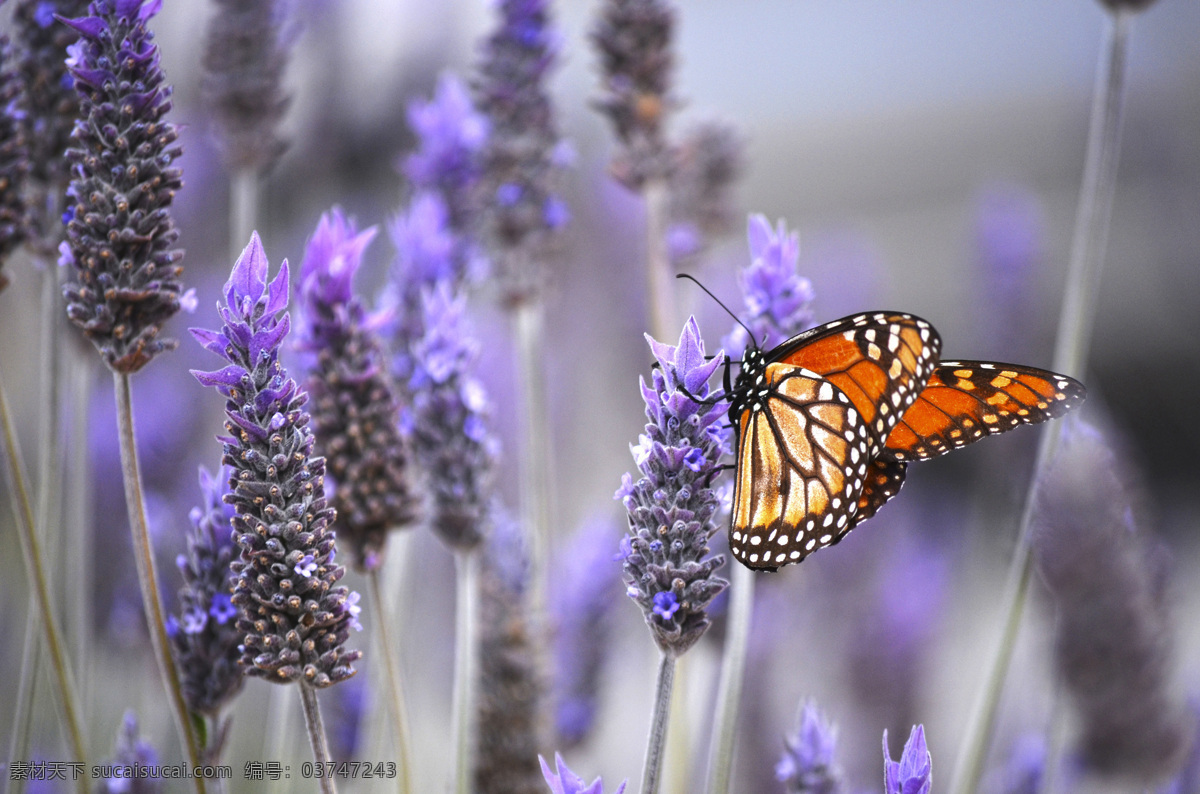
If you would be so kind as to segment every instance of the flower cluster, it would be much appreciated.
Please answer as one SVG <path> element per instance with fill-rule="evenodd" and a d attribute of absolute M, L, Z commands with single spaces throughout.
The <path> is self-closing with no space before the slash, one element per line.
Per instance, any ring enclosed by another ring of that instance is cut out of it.
<path fill-rule="evenodd" d="M 797 273 L 799 242 L 796 232 L 788 232 L 782 220 L 772 229 L 764 215 L 754 214 L 749 217 L 747 232 L 752 263 L 738 274 L 745 307 L 739 318 L 755 337 L 750 340 L 745 329 L 738 324 L 722 343 L 730 350 L 743 350 L 750 344 L 769 349 L 812 325 L 813 317 L 809 307 L 814 295 L 811 282 Z"/>
<path fill-rule="evenodd" d="M 636 482 L 626 473 L 616 494 L 628 511 L 629 533 L 622 542 L 623 568 L 629 595 L 640 605 L 657 644 L 663 652 L 678 656 L 690 648 L 710 625 L 705 608 L 728 584 L 714 573 L 725 562 L 721 555 L 709 557 L 708 539 L 718 530 L 713 520 L 719 501 L 711 483 L 722 451 L 717 429 L 723 406 L 719 401 L 703 402 L 708 394 L 707 381 L 722 363 L 723 353 L 707 361 L 695 318 L 688 319 L 677 346 L 666 345 L 646 337 L 659 366 L 652 374 L 652 385 L 641 383 L 648 421 L 638 446 L 631 448 L 641 476 Z"/>
<path fill-rule="evenodd" d="M 160 0 L 94 0 L 86 17 L 64 21 L 81 35 L 71 49 L 68 65 L 79 95 L 81 118 L 72 135 L 75 145 L 67 153 L 72 165 L 67 232 L 60 263 L 73 265 L 79 282 L 65 285 L 68 316 L 97 347 L 108 366 L 122 374 L 137 371 L 159 353 L 174 348 L 176 341 L 157 339 L 162 324 L 180 309 L 181 251 L 170 248 L 179 236 L 168 210 L 181 183 L 181 171 L 170 164 L 179 156 L 176 127 L 162 119 L 171 106 L 170 93 L 159 64 L 159 52 L 145 23 L 161 6 Z"/>
<path fill-rule="evenodd" d="M 484 387 L 468 373 L 477 353 L 477 346 L 467 332 L 464 315 L 466 300 L 461 296 L 455 297 L 447 284 L 442 283 L 425 295 L 423 326 L 426 331 L 413 350 L 414 370 L 408 385 L 412 401 L 410 434 L 416 458 L 429 478 L 432 501 L 431 527 L 451 548 L 472 549 L 482 538 L 482 522 L 488 511 L 488 496 L 498 445 L 486 426 L 490 407 Z"/>
<path fill-rule="evenodd" d="M 30 165 L 24 125 L 26 117 L 22 87 L 13 65 L 12 52 L 7 34 L 0 33 L 0 109 L 4 110 L 0 118 L 0 292 L 9 282 L 3 271 L 4 264 L 9 256 L 26 239 L 30 220 L 23 192 Z"/>
<path fill-rule="evenodd" d="M 932 785 L 931 756 L 926 745 L 923 725 L 915 725 L 902 751 L 901 759 L 897 762 L 891 759 L 887 739 L 887 730 L 883 735 L 883 749 L 885 772 L 885 794 L 930 794 Z"/>
<path fill-rule="evenodd" d="M 46 190 L 56 207 L 67 182 L 69 166 L 64 157 L 80 107 L 79 99 L 67 70 L 67 49 L 79 38 L 76 30 L 57 21 L 56 16 L 72 18 L 84 15 L 88 8 L 88 0 L 17 0 L 11 22 L 14 41 L 17 45 L 18 70 L 25 92 L 25 114 L 23 120 L 30 161 L 30 178 Z M 33 237 L 48 237 L 52 228 L 58 224 L 58 211 L 41 206 L 41 200 L 31 202 Z"/>
<path fill-rule="evenodd" d="M 281 86 L 290 44 L 282 33 L 283 4 L 275 0 L 215 0 L 217 10 L 211 19 L 206 38 L 204 92 L 205 99 L 221 131 L 220 141 L 228 165 L 232 170 L 250 169 L 261 171 L 268 169 L 287 147 L 278 132 L 278 126 L 290 103 Z"/>
<path fill-rule="evenodd" d="M 607 0 L 589 37 L 600 52 L 604 94 L 595 104 L 611 120 L 623 149 L 611 165 L 614 176 L 630 189 L 638 190 L 648 179 L 665 179 L 672 169 L 672 152 L 666 141 L 663 126 L 668 113 L 676 103 L 670 92 L 673 60 L 670 48 L 675 22 L 674 9 L 664 0 Z"/>
<path fill-rule="evenodd" d="M 1034 546 L 1037 564 L 1056 604 L 1055 654 L 1058 671 L 1080 714 L 1082 725 L 1082 755 L 1086 766 L 1099 772 L 1150 780 L 1172 771 L 1186 749 L 1187 733 L 1183 711 L 1171 693 L 1171 643 L 1161 563 L 1136 526 L 1131 500 L 1117 468 L 1117 458 L 1097 430 L 1076 421 L 1038 486 Z"/>
<path fill-rule="evenodd" d="M 227 398 L 223 462 L 233 468 L 229 499 L 237 511 L 232 520 L 235 539 L 242 552 L 232 566 L 238 577 L 232 601 L 239 609 L 238 628 L 245 633 L 240 662 L 247 673 L 278 683 L 296 681 L 322 688 L 355 674 L 351 665 L 362 653 L 342 648 L 356 623 L 357 595 L 335 585 L 345 570 L 334 562 L 334 511 L 327 505 L 324 493 L 325 460 L 312 454 L 314 438 L 304 406 L 308 397 L 279 363 L 279 349 L 289 330 L 287 262 L 268 286 L 268 260 L 256 232 L 236 263 L 224 289 L 225 305 L 218 307 L 224 324 L 220 331 L 191 330 L 202 346 L 226 359 L 230 365 L 213 372 L 192 371 L 201 384 L 214 387 Z"/>
<path fill-rule="evenodd" d="M 335 527 L 342 540 L 350 543 L 356 565 L 369 569 L 378 564 L 388 531 L 412 523 L 416 504 L 409 485 L 408 452 L 399 429 L 400 406 L 377 333 L 380 318 L 369 316 L 351 288 L 364 251 L 375 235 L 374 227 L 361 232 L 336 209 L 322 216 L 306 250 L 300 276 L 299 296 L 302 308 L 299 348 L 312 355 L 313 363 L 306 387 L 312 398 L 313 429 L 334 485 L 332 502 L 337 514 Z"/>
<path fill-rule="evenodd" d="M 538 756 L 544 778 L 550 789 L 551 794 L 603 794 L 603 784 L 602 779 L 598 777 L 590 784 L 585 783 L 582 778 L 571 771 L 558 753 L 555 753 L 555 770 L 552 771 L 543 756 Z M 626 788 L 627 782 L 623 781 L 612 794 L 623 794 Z"/>
<path fill-rule="evenodd" d="M 697 126 L 686 135 L 675 149 L 669 184 L 670 208 L 670 224 L 667 231 L 668 252 L 674 265 L 681 265 L 701 254 L 707 247 L 711 237 L 728 232 L 732 226 L 731 189 L 742 169 L 742 140 L 731 126 L 715 122 L 706 122 Z"/>
<path fill-rule="evenodd" d="M 549 27 L 548 0 L 497 0 L 501 24 L 486 41 L 475 86 L 478 109 L 487 116 L 492 131 L 483 158 L 484 232 L 496 257 L 493 262 L 506 305 L 524 302 L 540 293 L 545 276 L 540 266 L 555 231 L 567 224 L 568 211 L 558 192 L 558 175 L 571 158 L 570 149 L 558 138 L 552 106 L 544 84 L 546 73 L 555 60 L 558 38 Z"/>
<path fill-rule="evenodd" d="M 213 715 L 240 690 L 244 677 L 238 665 L 239 647 L 243 636 L 236 623 L 237 610 L 230 599 L 233 582 L 231 564 L 236 552 L 230 530 L 233 508 L 222 500 L 232 473 L 227 467 L 222 470 L 220 480 L 216 480 L 201 466 L 199 478 L 204 503 L 191 511 L 192 530 L 188 540 L 188 553 L 177 558 L 177 565 L 185 582 L 179 592 L 180 616 L 168 616 L 167 627 L 180 671 L 184 695 L 191 712 Z"/>
<path fill-rule="evenodd" d="M 813 703 L 809 702 L 802 707 L 798 716 L 795 732 L 784 739 L 785 751 L 775 769 L 776 777 L 790 794 L 836 794 L 841 791 L 841 772 L 835 761 L 837 733 Z"/>
<path fill-rule="evenodd" d="M 444 205 L 449 227 L 461 234 L 471 227 L 478 202 L 477 188 L 481 173 L 481 155 L 488 141 L 489 124 L 487 118 L 476 110 L 465 86 L 457 77 L 448 73 L 440 77 L 434 98 L 428 102 L 414 101 L 408 108 L 409 124 L 418 136 L 419 146 L 403 163 L 403 169 L 417 195 L 431 194 L 440 198 Z"/>

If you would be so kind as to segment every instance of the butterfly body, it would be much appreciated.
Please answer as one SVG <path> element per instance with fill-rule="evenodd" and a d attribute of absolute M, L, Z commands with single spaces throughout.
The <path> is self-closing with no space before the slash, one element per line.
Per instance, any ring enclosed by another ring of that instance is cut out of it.
<path fill-rule="evenodd" d="M 737 460 L 730 544 L 734 557 L 751 568 L 772 569 L 801 560 L 816 549 L 833 544 L 899 492 L 909 461 L 932 458 L 989 434 L 1058 416 L 1082 402 L 1084 387 L 1069 378 L 1035 368 L 991 362 L 939 362 L 941 339 L 929 322 L 904 312 L 878 312 L 852 315 L 799 334 L 766 353 L 754 346 L 746 350 L 738 377 L 731 389 L 726 371 L 730 423 L 737 431 Z"/>

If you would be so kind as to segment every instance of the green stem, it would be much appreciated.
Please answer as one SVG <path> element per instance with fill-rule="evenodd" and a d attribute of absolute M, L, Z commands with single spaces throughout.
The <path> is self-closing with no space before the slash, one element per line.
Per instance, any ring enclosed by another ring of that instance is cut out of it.
<path fill-rule="evenodd" d="M 1093 318 L 1115 190 L 1127 59 L 1129 16 L 1125 11 L 1109 14 L 1091 114 L 1086 158 L 1052 369 L 1078 378 L 1087 359 Z M 1042 433 L 1023 509 L 1016 548 L 1010 570 L 1002 610 L 1005 617 L 1001 636 L 970 717 L 950 789 L 952 794 L 964 794 L 977 788 L 993 730 L 1003 688 L 1014 649 L 1034 567 L 1031 539 L 1037 484 L 1059 445 L 1061 429 L 1055 425 Z"/>
<path fill-rule="evenodd" d="M 393 724 L 395 759 L 399 768 L 397 791 L 406 794 L 412 790 L 411 757 L 409 749 L 410 743 L 407 712 L 396 650 L 390 635 L 389 623 L 390 618 L 382 592 L 378 568 L 368 571 L 369 585 L 374 606 L 380 653 L 385 661 L 389 709 Z"/>
<path fill-rule="evenodd" d="M 186 756 L 193 767 L 201 765 L 201 755 L 197 737 L 187 707 L 165 626 L 165 619 L 146 516 L 134 426 L 130 379 L 128 374 L 113 372 L 121 458 L 126 500 L 137 572 L 150 637 L 161 678 L 165 687 Z M 198 794 L 204 794 L 206 787 L 203 778 L 195 777 L 193 781 Z"/>
<path fill-rule="evenodd" d="M 13 760 L 30 758 L 30 738 L 33 720 L 34 693 L 37 687 L 38 671 L 40 667 L 40 642 L 37 635 L 37 609 L 31 601 L 27 608 L 27 618 L 22 651 L 22 658 L 10 740 L 8 758 Z M 6 789 L 6 794 L 21 794 L 25 789 L 25 781 L 19 777 L 15 780 L 10 777 Z"/>
<path fill-rule="evenodd" d="M 736 563 L 731 574 L 728 626 L 718 687 L 715 719 L 709 754 L 708 794 L 725 794 L 729 789 L 735 746 L 736 730 L 753 610 L 756 575 L 751 569 Z"/>
<path fill-rule="evenodd" d="M 469 794 L 472 790 L 472 764 L 473 756 L 472 739 L 474 716 L 477 706 L 475 702 L 477 653 L 478 591 L 478 550 L 459 551 L 456 556 L 457 576 L 455 662 L 453 692 L 453 727 L 455 762 L 453 789 L 458 794 Z"/>
<path fill-rule="evenodd" d="M 670 341 L 678 336 L 674 288 L 667 244 L 667 230 L 669 222 L 669 190 L 665 178 L 647 181 L 643 188 L 647 220 L 647 258 L 646 262 L 648 296 L 652 334 L 658 341 Z"/>
<path fill-rule="evenodd" d="M 87 764 L 86 745 L 71 673 L 68 668 L 60 629 L 52 608 L 41 546 L 35 528 L 35 522 L 18 442 L 5 388 L 0 383 L 0 420 L 3 430 L 14 511 L 23 558 L 28 578 L 32 585 L 42 627 L 42 631 L 55 675 L 63 721 L 74 758 Z M 83 792 L 87 790 L 85 774 L 77 787 Z"/>
<path fill-rule="evenodd" d="M 644 762 L 640 794 L 657 794 L 659 788 L 673 685 L 676 659 L 668 652 L 661 652 L 659 667 L 656 680 L 654 703 Z"/>
<path fill-rule="evenodd" d="M 316 694 L 316 690 L 303 683 L 296 684 L 300 691 L 308 737 L 313 754 L 315 763 L 324 768 L 331 760 L 331 755 L 328 747 L 326 734 Z M 336 794 L 337 789 L 333 776 L 323 773 L 318 779 L 322 794 Z"/>

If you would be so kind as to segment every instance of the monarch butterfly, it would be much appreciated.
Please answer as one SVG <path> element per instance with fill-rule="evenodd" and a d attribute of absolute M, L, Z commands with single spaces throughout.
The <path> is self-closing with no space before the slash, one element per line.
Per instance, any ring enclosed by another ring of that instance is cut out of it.
<path fill-rule="evenodd" d="M 770 570 L 800 561 L 817 549 L 836 543 L 900 491 L 909 461 L 928 460 L 989 435 L 1063 415 L 1084 401 L 1085 387 L 1069 377 L 1026 366 L 984 361 L 940 361 L 940 337 L 928 321 L 902 312 L 878 311 L 853 315 L 807 330 L 765 353 L 752 342 L 744 354 L 740 372 L 731 389 L 729 366 L 724 374 L 729 420 L 736 433 L 736 472 L 729 542 L 734 557 L 749 568 Z"/>

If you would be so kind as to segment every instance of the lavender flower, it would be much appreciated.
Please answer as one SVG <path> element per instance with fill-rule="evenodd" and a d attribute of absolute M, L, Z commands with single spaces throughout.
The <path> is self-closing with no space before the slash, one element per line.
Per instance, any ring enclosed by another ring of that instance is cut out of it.
<path fill-rule="evenodd" d="M 336 485 L 332 501 L 338 517 L 333 528 L 352 546 L 354 559 L 359 568 L 371 568 L 378 562 L 389 530 L 409 525 L 415 516 L 415 499 L 409 485 L 408 452 L 398 426 L 400 406 L 387 371 L 382 346 L 375 332 L 381 318 L 368 316 L 351 289 L 363 253 L 375 235 L 374 227 L 358 234 L 355 226 L 336 209 L 322 217 L 308 245 L 301 269 L 299 293 L 303 309 L 299 346 L 316 359 L 306 385 L 313 400 L 313 429 L 328 471 Z"/>
<path fill-rule="evenodd" d="M 556 573 L 551 610 L 555 624 L 555 723 L 559 746 L 568 749 L 582 743 L 592 730 L 597 710 L 601 680 L 611 642 L 613 595 L 620 587 L 620 566 L 614 561 L 612 551 L 614 528 L 609 520 L 594 520 L 584 526 L 561 553 L 561 562 L 550 569 Z"/>
<path fill-rule="evenodd" d="M 280 684 L 298 680 L 312 687 L 326 687 L 355 674 L 351 665 L 362 653 L 343 649 L 353 622 L 346 587 L 334 587 L 345 571 L 334 563 L 334 514 L 324 497 L 325 460 L 311 455 L 314 439 L 304 407 L 307 396 L 279 363 L 279 349 L 291 326 L 287 312 L 288 270 L 286 260 L 275 279 L 267 285 L 268 261 L 256 232 L 234 266 L 224 290 L 225 304 L 218 309 L 224 324 L 220 331 L 192 329 L 193 336 L 207 349 L 231 362 L 215 372 L 192 371 L 201 384 L 214 387 L 227 398 L 223 462 L 233 468 L 230 499 L 236 511 L 231 524 L 242 555 L 231 566 L 238 577 L 232 601 L 239 608 L 238 629 L 245 633 L 240 662 L 245 672 Z M 296 573 L 295 567 L 308 557 L 317 565 L 307 576 Z"/>
<path fill-rule="evenodd" d="M 139 735 L 138 722 L 134 712 L 130 710 L 124 714 L 121 731 L 116 742 L 115 755 L 110 764 L 114 766 L 126 767 L 145 766 L 157 766 L 157 755 L 152 745 Z M 111 794 L 153 794 L 165 790 L 160 777 L 115 777 L 106 779 L 99 791 Z"/>
<path fill-rule="evenodd" d="M 555 60 L 558 38 L 549 28 L 548 0 L 496 0 L 501 24 L 486 42 L 474 86 L 478 107 L 488 118 L 492 134 L 483 157 L 484 169 L 482 187 L 485 205 L 484 231 L 495 257 L 493 262 L 506 305 L 515 305 L 539 295 L 545 276 L 540 267 L 555 233 L 566 221 L 565 206 L 558 194 L 558 174 L 570 157 L 556 130 L 553 109 L 544 84 L 547 71 Z"/>
<path fill-rule="evenodd" d="M 585 784 L 583 780 L 569 769 L 560 755 L 555 753 L 555 772 L 551 770 L 544 758 L 540 754 L 538 758 L 544 779 L 550 788 L 551 794 L 603 794 L 603 781 L 598 777 L 590 784 Z M 628 783 L 624 780 L 612 794 L 623 794 Z"/>
<path fill-rule="evenodd" d="M 791 794 L 836 794 L 841 791 L 841 772 L 835 762 L 837 731 L 826 719 L 812 702 L 806 702 L 798 714 L 795 732 L 784 739 L 785 751 L 775 769 L 776 778 L 785 784 L 785 790 Z"/>
<path fill-rule="evenodd" d="M 538 766 L 533 762 L 543 744 L 541 707 L 545 697 L 545 683 L 539 671 L 538 649 L 530 620 L 528 600 L 529 558 L 523 534 L 516 523 L 497 509 L 492 511 L 495 520 L 486 542 L 485 553 L 479 555 L 480 618 L 477 741 L 473 773 L 475 791 L 530 792 L 539 788 Z"/>
<path fill-rule="evenodd" d="M 732 211 L 730 207 L 730 191 L 742 168 L 742 142 L 733 127 L 715 122 L 708 122 L 695 127 L 676 148 L 669 184 L 671 224 L 668 229 L 668 247 L 673 263 L 678 267 L 702 253 L 711 237 L 727 232 L 732 227 Z"/>
<path fill-rule="evenodd" d="M 3 110 L 0 120 L 0 292 L 10 283 L 3 272 L 3 265 L 13 251 L 23 243 L 29 232 L 29 211 L 23 194 L 30 164 L 24 125 L 26 118 L 22 86 L 13 65 L 13 55 L 7 34 L 0 33 L 0 106 Z"/>
<path fill-rule="evenodd" d="M 905 745 L 899 762 L 892 761 L 888 746 L 886 729 L 883 735 L 883 742 L 885 794 L 929 794 L 932 785 L 931 756 L 927 749 L 923 725 L 915 725 Z"/>
<path fill-rule="evenodd" d="M 477 346 L 467 332 L 464 318 L 465 298 L 454 296 L 446 284 L 440 284 L 425 296 L 424 335 L 413 349 L 415 368 L 408 386 L 412 401 L 411 439 L 415 456 L 428 477 L 433 500 L 431 527 L 451 547 L 464 550 L 475 547 L 482 538 L 482 522 L 488 511 L 487 500 L 498 447 L 487 426 L 490 405 L 482 385 L 468 374 L 477 353 Z"/>
<path fill-rule="evenodd" d="M 446 73 L 439 80 L 434 98 L 428 102 L 412 102 L 408 108 L 409 124 L 418 136 L 419 146 L 403 163 L 403 169 L 417 193 L 427 192 L 438 196 L 445 206 L 448 226 L 460 235 L 470 229 L 478 204 L 477 188 L 481 175 L 481 155 L 488 142 L 489 126 L 487 118 L 476 110 L 464 85 L 454 74 Z"/>
<path fill-rule="evenodd" d="M 629 534 L 622 547 L 627 594 L 640 605 L 656 642 L 663 652 L 678 657 L 695 643 L 710 624 L 705 608 L 728 584 L 713 574 L 724 562 L 723 555 L 708 557 L 708 539 L 718 530 L 713 518 L 719 501 L 711 485 L 722 450 L 715 429 L 724 409 L 720 401 L 708 404 L 695 402 L 708 396 L 707 381 L 722 363 L 723 352 L 707 362 L 695 318 L 688 318 L 677 346 L 669 346 L 646 337 L 659 366 L 652 374 L 652 386 L 640 383 L 649 421 L 638 445 L 630 447 L 642 476 L 636 482 L 626 473 L 616 495 L 628 510 Z"/>
<path fill-rule="evenodd" d="M 81 118 L 72 135 L 76 146 L 66 152 L 73 166 L 70 193 L 75 203 L 68 209 L 67 240 L 61 248 L 60 264 L 72 264 L 80 281 L 65 286 L 68 316 L 91 339 L 110 368 L 121 373 L 136 372 L 161 352 L 175 348 L 177 341 L 157 339 L 162 324 L 180 309 L 181 251 L 171 249 L 178 236 L 168 209 L 181 182 L 181 171 L 170 165 L 180 154 L 175 126 L 162 119 L 171 106 L 170 93 L 159 64 L 159 52 L 145 23 L 158 11 L 162 0 L 94 0 L 86 17 L 64 21 L 81 34 L 67 63 L 79 94 Z"/>
<path fill-rule="evenodd" d="M 58 223 L 57 207 L 68 178 L 69 166 L 64 156 L 79 109 L 79 99 L 67 70 L 67 48 L 79 39 L 77 31 L 56 21 L 56 15 L 69 18 L 84 15 L 88 8 L 88 0 L 17 0 L 11 22 L 17 52 L 19 77 L 24 89 L 25 114 L 23 120 L 30 164 L 29 177 L 48 194 L 31 201 L 31 237 L 41 240 L 47 238 Z"/>
<path fill-rule="evenodd" d="M 647 180 L 667 178 L 673 165 L 672 152 L 665 139 L 663 127 L 668 113 L 677 103 L 671 92 L 672 53 L 670 49 L 675 21 L 674 9 L 664 0 L 607 0 L 589 37 L 601 55 L 604 93 L 594 104 L 610 119 L 623 148 L 610 166 L 615 178 L 630 189 L 638 191 Z"/>
<path fill-rule="evenodd" d="M 1044 780 L 1046 775 L 1047 749 L 1045 739 L 1039 735 L 1027 735 L 1021 737 L 1014 743 L 1006 763 L 998 772 L 998 780 L 995 790 L 1000 794 L 1038 794 L 1043 791 Z"/>
<path fill-rule="evenodd" d="M 238 666 L 239 646 L 244 636 L 237 626 L 237 610 L 231 599 L 233 580 L 231 564 L 236 552 L 230 531 L 230 522 L 234 512 L 232 506 L 223 502 L 223 495 L 233 472 L 227 468 L 222 470 L 220 482 L 215 479 L 201 466 L 199 480 L 204 499 L 202 505 L 193 509 L 190 516 L 193 528 L 188 540 L 188 553 L 180 556 L 176 561 L 185 582 L 179 592 L 180 618 L 168 617 L 168 629 L 181 675 L 181 684 L 190 711 L 213 716 L 240 691 L 244 678 Z"/>
<path fill-rule="evenodd" d="M 206 71 L 203 84 L 204 96 L 221 132 L 219 138 L 226 162 L 232 170 L 268 170 L 287 147 L 277 129 L 290 103 L 281 86 L 291 40 L 282 33 L 284 6 L 276 0 L 215 0 L 218 9 L 209 22 L 203 60 Z"/>
<path fill-rule="evenodd" d="M 1181 708 L 1174 700 L 1170 684 L 1170 626 L 1163 599 L 1162 572 L 1144 536 L 1137 532 L 1130 499 L 1117 469 L 1117 460 L 1097 430 L 1076 422 L 1038 486 L 1034 546 L 1037 564 L 1056 604 L 1055 650 L 1058 673 L 1074 700 L 1082 721 L 1082 754 L 1085 765 L 1102 773 L 1149 780 L 1173 772 L 1186 748 L 1187 734 Z"/>
<path fill-rule="evenodd" d="M 749 217 L 747 233 L 752 263 L 738 274 L 745 307 L 739 318 L 753 333 L 754 339 L 749 338 L 745 329 L 738 324 L 721 343 L 730 350 L 743 350 L 751 344 L 769 349 L 811 326 L 814 318 L 809 306 L 815 295 L 809 280 L 797 274 L 799 240 L 796 232 L 788 232 L 782 220 L 772 229 L 764 215 L 754 214 Z"/>

